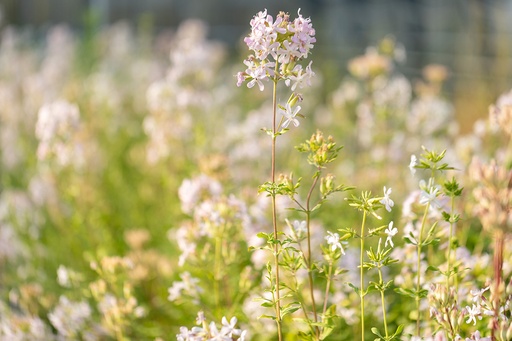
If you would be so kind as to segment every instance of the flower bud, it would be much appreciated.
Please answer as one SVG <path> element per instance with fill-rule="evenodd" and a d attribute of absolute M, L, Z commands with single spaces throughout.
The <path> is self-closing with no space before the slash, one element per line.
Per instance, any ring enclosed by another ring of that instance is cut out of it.
<path fill-rule="evenodd" d="M 303 98 L 301 94 L 296 93 L 292 93 L 288 101 L 288 103 L 292 108 L 298 103 L 302 102 Z"/>
<path fill-rule="evenodd" d="M 512 340 L 512 325 L 511 323 L 506 332 L 506 336 L 505 339 L 508 340 Z"/>
<path fill-rule="evenodd" d="M 325 196 L 334 191 L 335 186 L 334 185 L 334 178 L 335 178 L 332 174 L 328 174 L 328 175 L 322 178 L 321 177 L 320 191 L 323 196 Z"/>

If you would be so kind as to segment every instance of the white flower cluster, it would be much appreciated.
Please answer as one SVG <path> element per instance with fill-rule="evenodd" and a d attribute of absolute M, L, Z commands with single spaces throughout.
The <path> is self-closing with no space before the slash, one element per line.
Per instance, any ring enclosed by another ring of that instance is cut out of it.
<path fill-rule="evenodd" d="M 172 302 L 179 300 L 183 295 L 185 295 L 192 298 L 194 302 L 199 302 L 199 295 L 204 291 L 199 285 L 199 278 L 192 277 L 190 273 L 186 271 L 179 275 L 183 281 L 178 281 L 174 282 L 172 286 L 168 290 L 168 300 Z"/>
<path fill-rule="evenodd" d="M 218 198 L 222 192 L 222 187 L 219 182 L 203 174 L 202 174 L 192 179 L 185 179 L 179 189 L 178 194 L 180 199 L 183 212 L 189 214 L 197 207 L 198 203 L 207 198 Z"/>
<path fill-rule="evenodd" d="M 228 321 L 226 317 L 222 317 L 222 325 L 219 329 L 213 320 L 209 325 L 207 323 L 203 312 L 199 312 L 196 321 L 202 327 L 192 327 L 190 330 L 186 327 L 180 327 L 180 334 L 176 335 L 178 341 L 212 341 L 216 340 L 223 341 L 244 341 L 246 337 L 247 331 L 235 328 L 238 321 L 235 316 Z"/>
<path fill-rule="evenodd" d="M 237 73 L 237 85 L 241 86 L 244 81 L 248 81 L 247 87 L 251 88 L 257 84 L 261 92 L 265 89 L 263 82 L 275 77 L 285 80 L 285 84 L 294 92 L 297 87 L 302 88 L 305 84 L 310 85 L 311 78 L 314 74 L 311 68 L 311 63 L 304 69 L 302 65 L 295 63 L 301 59 L 306 58 L 316 41 L 314 28 L 312 26 L 310 18 L 304 18 L 298 10 L 298 17 L 290 22 L 289 15 L 282 12 L 277 15 L 275 21 L 271 15 L 267 15 L 267 10 L 258 13 L 251 21 L 251 33 L 244 40 L 248 47 L 254 54 L 249 56 L 244 62 L 247 67 L 246 71 Z"/>
<path fill-rule="evenodd" d="M 75 165 L 78 166 L 83 163 L 81 148 L 77 140 L 77 136 L 80 126 L 80 112 L 76 105 L 63 100 L 59 100 L 49 104 L 43 105 L 39 111 L 35 130 L 35 134 L 39 142 L 37 153 L 38 159 L 42 161 L 50 159 L 53 155 L 61 166 Z"/>
<path fill-rule="evenodd" d="M 148 87 L 146 94 L 147 105 L 149 112 L 143 122 L 143 129 L 149 139 L 147 149 L 147 159 L 149 163 L 153 164 L 170 156 L 173 151 L 174 142 L 184 143 L 190 137 L 194 126 L 194 114 L 201 114 L 203 120 L 207 109 L 208 114 L 212 113 L 212 108 L 216 108 L 218 103 L 223 103 L 225 96 L 218 95 L 222 87 L 216 87 L 217 76 L 224 57 L 224 48 L 220 44 L 207 39 L 207 28 L 202 22 L 195 20 L 187 20 L 182 23 L 171 42 L 170 63 L 166 77 L 155 81 Z"/>
<path fill-rule="evenodd" d="M 88 304 L 84 301 L 76 302 L 69 301 L 65 296 L 60 296 L 58 305 L 49 313 L 48 317 L 53 326 L 54 326 L 60 335 L 66 338 L 75 338 L 78 334 L 86 325 L 91 315 L 92 310 Z"/>

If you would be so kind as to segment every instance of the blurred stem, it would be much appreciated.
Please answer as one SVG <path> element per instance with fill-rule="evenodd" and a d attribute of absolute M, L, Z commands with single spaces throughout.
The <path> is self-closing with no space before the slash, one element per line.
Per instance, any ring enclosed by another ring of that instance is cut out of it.
<path fill-rule="evenodd" d="M 451 218 L 450 221 L 450 227 L 448 240 L 447 261 L 447 268 L 446 283 L 446 287 L 448 291 L 450 287 L 451 269 L 451 260 L 452 240 L 454 223 Z M 455 199 L 452 195 L 451 200 L 451 211 L 450 213 L 453 219 L 453 215 L 455 204 Z M 457 299 L 457 291 L 455 294 L 455 299 Z"/>
<path fill-rule="evenodd" d="M 508 148 L 507 146 L 506 153 L 504 158 L 504 162 L 506 170 L 511 170 L 512 168 L 512 136 L 510 136 L 509 139 Z"/>
<path fill-rule="evenodd" d="M 214 292 L 215 306 L 215 310 L 216 314 L 218 314 L 221 307 L 220 306 L 220 292 L 219 288 L 220 276 L 220 268 L 219 270 L 221 259 L 221 244 L 222 240 L 220 235 L 217 235 L 215 239 L 215 249 L 214 272 Z"/>
<path fill-rule="evenodd" d="M 323 308 L 322 315 L 325 315 L 327 309 L 328 295 L 329 294 L 332 277 L 333 264 L 332 260 L 329 260 L 329 267 L 327 279 L 326 287 L 325 291 Z"/>
<path fill-rule="evenodd" d="M 278 235 L 277 220 L 276 197 L 275 191 L 272 196 L 272 218 L 274 237 L 275 241 L 274 248 L 274 259 L 276 282 L 276 302 L 275 306 L 276 314 L 276 320 L 278 332 L 278 340 L 282 341 L 281 320 L 280 293 L 279 258 L 279 250 Z M 275 182 L 275 170 L 276 148 L 276 132 L 277 96 L 277 78 L 274 78 L 273 87 L 273 118 L 272 122 L 273 132 L 272 136 L 271 173 L 271 181 L 273 185 Z M 275 66 L 276 70 L 275 74 L 277 74 L 278 65 L 277 61 Z"/>
<path fill-rule="evenodd" d="M 360 294 L 361 326 L 361 340 L 364 341 L 365 339 L 365 325 L 364 314 L 365 316 L 364 309 L 364 295 L 365 297 L 364 288 L 364 269 L 363 265 L 364 257 L 364 230 L 366 218 L 366 210 L 363 213 L 363 218 L 361 226 L 360 239 Z"/>
<path fill-rule="evenodd" d="M 300 306 L 304 314 L 305 320 L 307 323 L 313 335 L 314 333 L 315 335 L 315 328 L 312 324 L 310 319 L 309 318 L 307 308 L 304 302 L 304 300 L 301 294 L 300 293 L 299 284 L 298 286 L 297 276 L 296 272 L 292 272 L 291 274 L 294 281 L 294 289 L 297 295 Z"/>
<path fill-rule="evenodd" d="M 384 290 L 380 290 L 381 298 L 381 304 L 382 308 L 383 320 L 385 332 L 386 339 L 389 337 L 388 332 L 387 321 L 386 314 L 385 303 Z M 381 268 L 379 267 L 378 266 L 379 281 L 381 286 L 383 284 L 383 280 Z"/>
<path fill-rule="evenodd" d="M 427 216 L 430 206 L 430 202 L 428 202 L 426 206 L 422 220 L 420 231 L 418 238 L 417 245 L 417 272 L 416 295 L 416 308 L 417 314 L 416 319 L 417 317 L 416 326 L 416 335 L 421 338 L 420 331 L 420 298 L 419 294 L 421 286 L 421 251 L 423 242 L 422 238 Z"/>
<path fill-rule="evenodd" d="M 306 205 L 306 214 L 307 236 L 307 250 L 308 252 L 307 257 L 307 261 L 310 295 L 312 304 L 312 308 L 315 322 L 318 322 L 318 318 L 317 314 L 315 298 L 314 298 L 313 275 L 312 276 L 313 266 L 311 256 L 312 253 L 311 248 L 311 239 L 310 226 L 311 210 L 310 206 L 311 198 L 313 191 L 318 181 L 320 174 L 320 169 L 319 167 L 316 174 L 315 174 L 313 183 L 310 188 L 307 196 Z M 317 337 L 319 337 L 319 329 L 320 328 L 316 327 Z"/>
<path fill-rule="evenodd" d="M 503 262 L 504 233 L 501 229 L 497 228 L 495 232 L 495 238 L 494 261 L 494 270 L 495 286 L 493 304 L 494 302 L 494 316 L 492 326 L 492 332 L 491 336 L 492 340 L 496 340 L 496 336 L 499 330 L 500 301 L 501 291 L 500 293 L 501 286 L 501 282 Z"/>

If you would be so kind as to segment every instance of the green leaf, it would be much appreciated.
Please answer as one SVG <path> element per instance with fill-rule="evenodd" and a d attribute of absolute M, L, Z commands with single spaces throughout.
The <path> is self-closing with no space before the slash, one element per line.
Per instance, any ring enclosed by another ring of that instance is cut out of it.
<path fill-rule="evenodd" d="M 257 237 L 264 239 L 269 239 L 270 234 L 268 234 L 263 232 L 259 232 L 258 234 L 257 232 Z"/>
<path fill-rule="evenodd" d="M 426 298 L 428 295 L 428 290 L 422 289 L 416 294 L 421 298 Z"/>
<path fill-rule="evenodd" d="M 403 238 L 406 243 L 414 245 L 417 245 L 418 243 L 416 239 L 412 233 L 410 231 L 409 236 L 404 236 Z"/>
<path fill-rule="evenodd" d="M 416 295 L 413 290 L 409 289 L 399 288 L 395 288 L 395 292 L 401 295 L 406 296 L 413 298 L 416 298 Z"/>
<path fill-rule="evenodd" d="M 444 211 L 442 213 L 443 218 L 446 222 L 450 222 L 451 218 L 451 215 L 448 213 Z"/>
<path fill-rule="evenodd" d="M 398 326 L 397 329 L 393 335 L 392 334 L 391 340 L 395 339 L 396 338 L 401 335 L 402 332 L 404 328 L 404 324 L 402 324 Z"/>
<path fill-rule="evenodd" d="M 318 209 L 322 206 L 323 202 L 324 201 L 321 201 L 313 207 L 310 212 L 316 211 Z"/>
<path fill-rule="evenodd" d="M 440 271 L 439 268 L 430 265 L 430 266 L 427 267 L 426 271 L 431 271 L 438 272 Z"/>
<path fill-rule="evenodd" d="M 381 335 L 379 331 L 376 327 L 372 327 L 371 329 L 372 333 L 380 337 L 380 338 L 384 338 L 385 337 Z M 378 340 L 380 340 L 379 338 Z"/>
<path fill-rule="evenodd" d="M 295 303 L 291 303 L 281 308 L 281 318 L 283 318 L 287 315 L 291 314 L 296 311 L 300 309 L 300 307 L 297 303 L 293 302 Z"/>
<path fill-rule="evenodd" d="M 327 326 L 322 329 L 322 332 L 319 338 L 321 339 L 319 340 L 324 340 L 333 332 L 335 328 L 333 327 Z"/>
<path fill-rule="evenodd" d="M 349 287 L 350 286 L 356 293 L 357 294 L 360 296 L 361 296 L 361 292 L 359 288 L 353 285 L 352 283 L 349 282 L 347 283 Z"/>
<path fill-rule="evenodd" d="M 431 227 L 429 230 L 427 235 L 429 235 L 429 236 L 433 234 L 435 229 L 437 226 L 438 222 L 436 221 Z"/>

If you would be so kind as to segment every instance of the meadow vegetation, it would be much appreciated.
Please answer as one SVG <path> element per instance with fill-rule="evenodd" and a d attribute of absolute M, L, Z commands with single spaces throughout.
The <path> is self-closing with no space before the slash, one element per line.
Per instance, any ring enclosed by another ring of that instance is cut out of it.
<path fill-rule="evenodd" d="M 154 36 L 120 22 L 96 31 L 92 25 L 79 37 L 64 26 L 53 27 L 38 41 L 21 29 L 4 27 L 0 42 L 0 340 L 258 340 L 512 340 L 512 249 L 510 245 L 512 233 L 512 90 L 505 89 L 469 133 L 460 133 L 451 101 L 443 90 L 451 72 L 443 65 L 425 65 L 421 81 L 408 79 L 399 69 L 407 61 L 405 47 L 388 35 L 352 60 L 339 62 L 346 75 L 337 80 L 315 57 L 315 24 L 302 11 L 269 13 L 265 10 L 248 19 L 248 32 L 235 59 L 223 44 L 208 39 L 208 28 L 198 20 L 186 20 L 173 32 Z"/>

